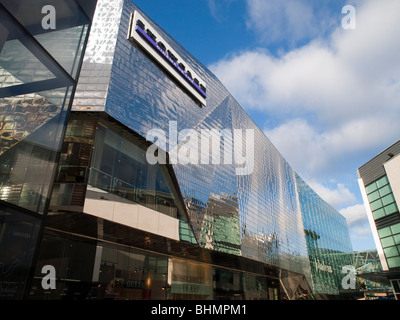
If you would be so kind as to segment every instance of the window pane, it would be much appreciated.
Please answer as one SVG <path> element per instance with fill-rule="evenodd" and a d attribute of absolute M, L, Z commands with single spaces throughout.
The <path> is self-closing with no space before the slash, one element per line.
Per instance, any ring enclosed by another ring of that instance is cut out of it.
<path fill-rule="evenodd" d="M 382 201 L 383 205 L 387 205 L 394 202 L 395 200 L 393 195 L 392 193 L 382 198 Z"/>
<path fill-rule="evenodd" d="M 391 280 L 391 282 L 396 293 L 399 293 L 400 292 L 400 288 L 399 283 L 397 280 Z"/>
<path fill-rule="evenodd" d="M 5 43 L 0 54 L 0 87 L 7 87 L 39 81 L 51 79 L 55 78 L 54 74 L 45 67 L 38 58 L 33 55 L 19 40 L 10 40 Z"/>
<path fill-rule="evenodd" d="M 393 235 L 394 234 L 400 233 L 400 223 L 396 223 L 398 224 L 393 225 L 390 227 L 392 231 Z"/>
<path fill-rule="evenodd" d="M 175 202 L 177 199 L 173 191 L 172 181 L 169 181 L 169 173 L 163 165 L 149 165 L 146 159 L 145 150 L 140 147 L 141 142 L 131 138 L 125 138 L 125 132 L 121 129 L 116 128 L 116 132 L 112 131 L 104 126 L 99 125 L 96 138 L 94 160 L 90 169 L 90 175 L 89 184 L 93 186 L 101 189 L 160 212 L 174 217 L 178 217 L 178 210 Z"/>
<path fill-rule="evenodd" d="M 385 248 L 384 250 L 385 254 L 386 257 L 390 257 L 397 256 L 398 254 L 398 252 L 396 246 L 392 246 L 394 247 Z"/>
<path fill-rule="evenodd" d="M 383 177 L 376 181 L 376 183 L 378 187 L 379 188 L 380 188 L 388 184 L 389 182 L 387 176 L 383 176 Z"/>
<path fill-rule="evenodd" d="M 71 88 L 61 88 L 61 89 L 45 91 L 37 94 L 17 96 L 1 99 L 3 108 L 0 107 L 0 115 L 5 119 L 9 119 L 14 126 L 0 129 L 0 165 L 0 196 L 3 200 L 36 212 L 41 213 L 49 195 L 53 172 L 56 166 L 57 154 L 66 118 L 65 96 L 69 94 Z M 5 100 L 9 104 L 4 104 Z"/>
<path fill-rule="evenodd" d="M 392 204 L 391 204 L 385 207 L 385 211 L 387 215 L 391 214 L 398 211 L 397 205 L 394 203 Z"/>
<path fill-rule="evenodd" d="M 368 195 L 369 202 L 371 203 L 380 198 L 379 192 L 378 190 Z"/>
<path fill-rule="evenodd" d="M 375 182 L 371 184 L 367 186 L 366 185 L 366 190 L 367 194 L 369 194 L 377 189 L 377 186 Z"/>
<path fill-rule="evenodd" d="M 381 200 L 379 200 L 381 199 L 377 200 L 371 203 L 371 209 L 372 211 L 376 211 L 378 209 L 382 208 L 383 205 Z"/>
<path fill-rule="evenodd" d="M 0 241 L 0 266 L 1 270 L 0 285 L 0 292 L 1 300 L 18 300 L 23 299 L 26 285 L 29 278 L 29 271 L 34 257 L 35 247 L 39 237 L 40 228 L 42 220 L 33 216 L 24 214 L 16 210 L 5 208 L 0 206 L 0 228 L 1 232 Z"/>
<path fill-rule="evenodd" d="M 66 0 L 48 0 L 45 2 L 41 1 L 21 0 L 2 0 L 1 2 L 6 8 L 30 33 L 53 57 L 71 76 L 75 77 L 79 59 L 88 28 L 87 28 L 89 21 L 79 6 L 76 1 Z M 55 13 L 55 29 L 49 28 L 45 30 L 42 26 L 42 22 L 44 15 L 42 9 L 44 5 L 50 5 L 54 7 Z"/>
<path fill-rule="evenodd" d="M 383 208 L 382 208 L 380 209 L 379 209 L 373 212 L 373 216 L 375 220 L 376 220 L 385 216 L 385 212 Z"/>
<path fill-rule="evenodd" d="M 388 194 L 392 192 L 390 185 L 387 185 L 379 189 L 379 194 L 380 192 L 381 197 L 383 197 Z"/>
<path fill-rule="evenodd" d="M 387 260 L 389 268 L 391 268 L 400 267 L 400 257 L 394 257 L 392 258 L 388 258 Z"/>
<path fill-rule="evenodd" d="M 378 230 L 378 235 L 379 233 L 380 238 L 386 237 L 391 235 L 391 232 L 389 227 L 385 227 L 387 228 L 383 228 Z"/>
<path fill-rule="evenodd" d="M 382 246 L 385 248 L 386 247 L 393 246 L 395 244 L 394 241 L 393 237 L 389 237 L 381 239 Z"/>

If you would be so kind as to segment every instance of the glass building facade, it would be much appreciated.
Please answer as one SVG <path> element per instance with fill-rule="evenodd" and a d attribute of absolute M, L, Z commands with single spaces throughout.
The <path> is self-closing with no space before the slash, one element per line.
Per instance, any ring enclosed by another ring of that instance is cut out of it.
<path fill-rule="evenodd" d="M 366 190 L 368 199 L 372 212 L 375 221 L 385 217 L 391 216 L 393 214 L 398 215 L 399 211 L 387 176 L 387 174 L 381 178 L 366 186 Z M 378 233 L 388 266 L 390 268 L 400 267 L 400 221 L 389 226 L 378 229 Z"/>
<path fill-rule="evenodd" d="M 72 94 L 75 89 L 93 12 L 95 5 L 95 1 L 32 1 L 16 1 L 0 0 L 0 7 L 0 231 L 0 298 L 22 299 L 26 294 L 34 259 L 49 201 L 60 148 L 67 121 L 67 117 L 72 104 Z M 46 4 L 48 10 L 42 10 Z"/>
<path fill-rule="evenodd" d="M 98 0 L 77 85 L 64 108 L 66 115 L 72 102 L 72 108 L 65 128 L 65 114 L 60 128 L 52 170 L 46 186 L 51 195 L 35 212 L 45 212 L 44 226 L 40 234 L 38 251 L 32 264 L 34 272 L 25 294 L 32 299 L 298 299 L 313 293 L 339 294 L 341 267 L 354 264 L 348 258 L 351 247 L 345 219 L 320 199 L 294 171 L 274 146 L 213 74 L 129 0 Z M 160 64 L 145 47 L 131 37 L 131 32 L 145 32 L 144 39 L 174 61 L 179 71 L 190 69 L 195 78 L 188 89 Z M 55 289 L 43 288 L 41 267 L 52 265 L 57 272 Z M 199 87 L 205 95 L 200 100 L 190 91 Z M 149 162 L 149 149 L 158 160 L 165 158 L 169 161 Z M 222 156 L 219 162 L 213 162 L 215 149 Z M 142 21 L 134 20 L 134 11 L 139 11 Z M 180 161 L 173 161 L 175 149 Z M 247 167 L 250 171 L 244 174 L 241 170 Z"/>
<path fill-rule="evenodd" d="M 302 209 L 305 232 L 313 279 L 314 291 L 321 294 L 330 294 L 337 295 L 340 293 L 343 276 L 342 270 L 343 266 L 350 266 L 354 265 L 354 257 L 347 227 L 346 219 L 322 199 L 296 174 L 299 193 L 299 197 Z"/>

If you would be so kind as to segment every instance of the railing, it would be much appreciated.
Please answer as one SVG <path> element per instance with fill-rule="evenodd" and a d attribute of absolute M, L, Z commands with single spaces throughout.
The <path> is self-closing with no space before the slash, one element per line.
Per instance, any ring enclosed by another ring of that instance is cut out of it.
<path fill-rule="evenodd" d="M 160 191 L 143 189 L 139 188 L 128 182 L 92 167 L 89 172 L 89 177 L 88 184 L 92 186 L 116 195 L 131 201 L 176 218 L 177 215 L 177 209 L 174 203 L 172 196 L 166 193 L 162 194 Z"/>

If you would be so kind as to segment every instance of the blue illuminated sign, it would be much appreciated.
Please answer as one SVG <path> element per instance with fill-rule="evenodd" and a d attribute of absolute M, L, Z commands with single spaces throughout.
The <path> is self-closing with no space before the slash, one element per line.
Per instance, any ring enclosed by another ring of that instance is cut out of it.
<path fill-rule="evenodd" d="M 177 59 L 173 59 L 174 57 L 173 53 L 168 54 L 168 53 L 159 46 L 139 25 L 135 26 L 135 30 L 151 44 L 155 50 L 157 50 L 163 57 L 165 59 L 174 67 L 178 70 L 183 77 L 197 90 L 198 90 L 205 99 L 207 96 L 205 87 L 201 88 L 202 85 L 195 82 L 198 79 L 193 80 L 190 73 L 186 72 L 182 69 L 185 66 L 181 63 L 177 64 Z"/>
<path fill-rule="evenodd" d="M 155 31 L 150 29 L 144 17 L 136 10 L 131 16 L 130 27 L 128 37 L 130 41 L 134 40 L 138 44 L 144 49 L 167 71 L 182 85 L 187 89 L 189 93 L 199 101 L 202 105 L 206 106 L 207 91 L 205 83 L 201 79 L 183 60 L 171 47 L 169 47 L 159 34 Z"/>

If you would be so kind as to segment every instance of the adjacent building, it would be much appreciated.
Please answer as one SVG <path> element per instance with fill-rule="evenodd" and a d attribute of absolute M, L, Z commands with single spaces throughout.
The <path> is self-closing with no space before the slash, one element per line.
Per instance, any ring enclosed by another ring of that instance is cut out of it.
<path fill-rule="evenodd" d="M 14 21 L 19 14 L 24 19 L 28 12 L 15 9 L 14 1 L 1 1 L 1 13 L 20 28 L 19 37 L 27 37 L 42 50 L 43 58 L 34 51 L 16 60 L 15 52 L 21 44 L 9 35 L 0 54 L 2 93 L 1 185 L 0 292 L 2 298 L 21 299 L 296 299 L 312 296 L 340 295 L 343 266 L 353 266 L 352 248 L 345 219 L 317 195 L 294 171 L 274 146 L 213 74 L 129 0 L 99 0 L 89 8 L 77 1 L 53 1 L 57 13 L 72 25 L 38 34 L 40 18 L 32 22 L 32 32 Z M 43 286 L 43 268 L 50 266 L 57 272 L 54 287 Z M 32 80 L 32 74 L 39 77 L 30 90 L 24 91 Z M 70 85 L 59 88 L 63 75 Z M 20 125 L 25 125 L 21 137 L 15 135 Z M 30 67 L 24 65 L 31 58 L 38 61 Z"/>
<path fill-rule="evenodd" d="M 400 141 L 398 141 L 380 153 L 357 170 L 359 180 L 359 184 L 368 216 L 373 235 L 383 270 L 382 277 L 391 282 L 396 297 L 399 298 L 400 260 L 400 215 L 399 211 L 400 191 Z"/>
<path fill-rule="evenodd" d="M 357 275 L 357 286 L 362 293 L 364 293 L 364 298 L 371 297 L 388 297 L 392 298 L 392 288 L 389 281 L 384 281 L 384 283 L 376 282 L 373 276 L 374 274 L 379 275 L 382 271 L 382 267 L 378 253 L 376 249 L 371 250 L 354 252 L 355 256 L 355 267 Z M 366 279 L 362 278 L 365 273 L 366 275 Z"/>

